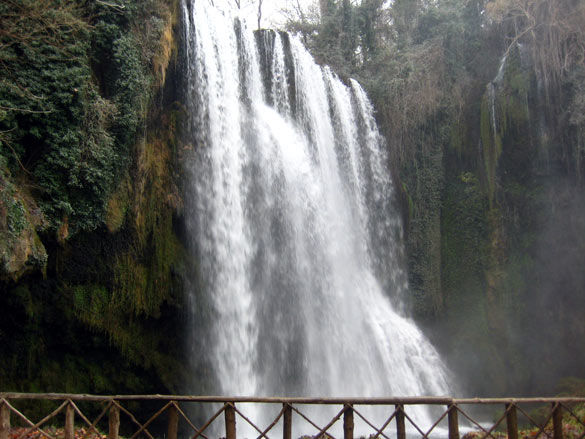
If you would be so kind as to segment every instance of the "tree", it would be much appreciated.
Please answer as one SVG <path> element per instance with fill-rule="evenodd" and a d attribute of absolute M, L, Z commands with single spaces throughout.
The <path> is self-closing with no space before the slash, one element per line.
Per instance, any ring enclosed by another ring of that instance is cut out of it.
<path fill-rule="evenodd" d="M 542 79 L 547 86 L 557 88 L 560 84 L 561 77 L 572 69 L 577 63 L 582 62 L 585 51 L 585 3 L 578 0 L 559 0 L 555 1 L 539 0 L 496 0 L 489 3 L 486 8 L 490 17 L 496 22 L 504 26 L 508 36 L 507 54 L 519 43 L 528 43 L 532 49 L 533 56 Z"/>
<path fill-rule="evenodd" d="M 412 39 L 412 34 L 417 24 L 417 21 L 422 9 L 422 0 L 395 0 L 392 4 L 390 11 L 391 14 L 393 27 L 397 40 L 403 45 L 409 44 Z"/>

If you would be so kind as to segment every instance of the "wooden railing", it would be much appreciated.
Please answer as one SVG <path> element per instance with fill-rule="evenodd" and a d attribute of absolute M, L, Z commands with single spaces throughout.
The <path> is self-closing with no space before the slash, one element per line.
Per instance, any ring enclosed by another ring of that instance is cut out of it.
<path fill-rule="evenodd" d="M 51 439 L 119 439 L 122 419 L 125 423 L 124 435 L 127 439 L 163 437 L 177 439 L 180 431 L 188 433 L 180 435 L 194 439 L 208 439 L 209 428 L 223 413 L 225 439 L 237 439 L 236 418 L 239 417 L 255 431 L 257 439 L 270 438 L 269 433 L 287 439 L 292 439 L 293 416 L 304 420 L 318 432 L 311 437 L 318 439 L 333 439 L 332 428 L 338 421 L 343 423 L 343 439 L 354 439 L 354 418 L 371 429 L 369 439 L 404 439 L 408 436 L 428 439 L 439 424 L 446 424 L 446 431 L 442 436 L 451 439 L 460 439 L 460 426 L 464 425 L 471 439 L 519 439 L 519 431 L 524 439 L 585 439 L 584 398 L 521 398 L 461 399 L 437 397 L 374 398 L 288 398 L 134 395 L 98 396 L 94 395 L 58 394 L 0 393 L 0 439 L 29 439 L 36 436 Z M 238 408 L 244 403 L 276 405 L 282 409 L 267 427 L 261 428 Z M 416 405 L 439 407 L 441 414 L 430 428 L 422 429 L 408 413 Z M 314 405 L 339 407 L 337 414 L 324 426 L 317 425 L 300 409 Z M 190 419 L 188 404 L 215 406 L 215 412 L 199 427 Z M 470 410 L 479 406 L 493 406 L 500 409 L 496 422 L 480 423 L 469 414 Z M 388 415 L 383 423 L 375 425 L 364 415 L 363 406 L 384 406 Z M 25 412 L 38 414 L 37 406 L 51 404 L 57 406 L 35 423 Z M 540 421 L 536 420 L 528 407 L 540 406 Z M 81 405 L 96 415 L 92 422 L 80 408 Z M 166 425 L 162 433 L 160 427 L 162 413 L 167 413 Z M 57 423 L 62 428 L 54 429 L 58 417 L 64 414 L 64 422 Z M 155 421 L 160 425 L 155 433 L 148 431 Z M 133 414 L 128 405 L 143 407 Z M 149 405 L 151 415 L 145 415 L 144 405 Z M 275 425 L 282 424 L 282 432 L 275 432 Z M 21 412 L 17 406 L 26 407 Z M 147 419 L 142 423 L 138 418 Z"/>

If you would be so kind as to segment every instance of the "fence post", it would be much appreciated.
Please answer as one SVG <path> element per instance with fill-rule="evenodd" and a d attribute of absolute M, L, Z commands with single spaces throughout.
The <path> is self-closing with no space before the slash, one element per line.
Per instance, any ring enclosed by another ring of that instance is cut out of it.
<path fill-rule="evenodd" d="M 178 433 L 178 421 L 179 423 L 178 411 L 174 404 L 168 407 L 168 422 L 167 439 L 177 439 Z"/>
<path fill-rule="evenodd" d="M 120 415 L 120 410 L 116 405 L 112 405 L 109 412 L 109 426 L 108 439 L 119 439 Z"/>
<path fill-rule="evenodd" d="M 562 415 L 562 408 L 559 402 L 551 404 L 553 405 L 552 411 L 553 425 L 553 439 L 563 439 Z"/>
<path fill-rule="evenodd" d="M 225 421 L 226 439 L 236 439 L 236 430 L 235 403 L 231 403 L 226 406 L 224 411 L 225 417 Z"/>
<path fill-rule="evenodd" d="M 292 439 L 292 409 L 290 405 L 286 403 L 284 405 L 283 434 L 283 439 Z"/>
<path fill-rule="evenodd" d="M 458 424 L 458 410 L 456 404 L 450 404 L 448 407 L 448 417 L 449 439 L 460 439 Z"/>
<path fill-rule="evenodd" d="M 64 439 L 74 439 L 74 422 L 75 412 L 73 406 L 71 402 L 66 406 L 65 423 Z"/>
<path fill-rule="evenodd" d="M 406 439 L 405 420 L 404 407 L 402 404 L 398 404 L 395 406 L 396 412 L 396 423 L 397 439 Z"/>
<path fill-rule="evenodd" d="M 353 439 L 354 427 L 354 415 L 352 406 L 346 403 L 346 409 L 344 413 L 344 439 Z"/>
<path fill-rule="evenodd" d="M 8 439 L 10 431 L 11 424 L 10 423 L 10 410 L 7 404 L 3 402 L 0 402 L 0 439 Z"/>
<path fill-rule="evenodd" d="M 518 432 L 517 411 L 516 406 L 512 403 L 508 403 L 506 406 L 506 419 L 508 439 L 518 439 Z"/>

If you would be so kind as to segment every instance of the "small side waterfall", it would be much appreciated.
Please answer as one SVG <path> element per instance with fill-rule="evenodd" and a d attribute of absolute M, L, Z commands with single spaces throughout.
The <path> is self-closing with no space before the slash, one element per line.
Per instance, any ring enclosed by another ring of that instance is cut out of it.
<path fill-rule="evenodd" d="M 190 108 L 189 128 L 194 146 L 193 157 L 186 165 L 190 178 L 188 185 L 188 222 L 201 284 L 211 308 L 203 324 L 209 328 L 208 336 L 194 335 L 194 343 L 205 343 L 218 385 L 213 393 L 239 395 L 375 396 L 436 395 L 449 393 L 444 367 L 435 349 L 411 320 L 404 316 L 399 306 L 408 282 L 401 261 L 401 223 L 394 201 L 384 146 L 373 117 L 373 109 L 360 85 L 352 79 L 347 87 L 330 69 L 319 67 L 296 37 L 272 31 L 252 32 L 228 15 L 203 1 L 183 0 L 183 11 L 187 91 Z M 410 414 L 422 423 L 429 423 L 429 414 L 423 409 Z"/>

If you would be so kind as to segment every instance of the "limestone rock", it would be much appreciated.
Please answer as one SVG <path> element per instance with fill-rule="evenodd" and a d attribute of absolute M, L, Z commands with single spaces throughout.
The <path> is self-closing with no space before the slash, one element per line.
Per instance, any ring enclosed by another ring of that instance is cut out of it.
<path fill-rule="evenodd" d="M 47 252 L 37 234 L 37 228 L 43 228 L 46 222 L 40 210 L 34 203 L 30 197 L 26 197 L 9 179 L 4 170 L 0 170 L 0 279 L 10 279 L 16 282 L 22 275 L 39 270 L 44 270 L 47 262 Z"/>

